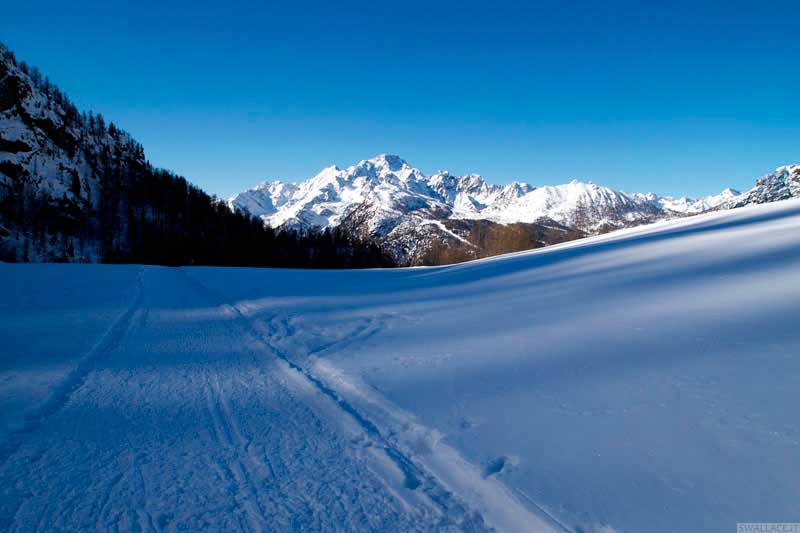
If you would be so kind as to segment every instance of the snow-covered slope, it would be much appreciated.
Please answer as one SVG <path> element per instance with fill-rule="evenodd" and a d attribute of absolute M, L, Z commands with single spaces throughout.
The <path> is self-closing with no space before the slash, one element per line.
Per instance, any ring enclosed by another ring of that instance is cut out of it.
<path fill-rule="evenodd" d="M 800 303 L 800 202 L 788 201 L 669 221 L 533 251 L 447 267 L 389 272 L 308 274 L 240 271 L 234 276 L 215 270 L 195 270 L 190 273 L 255 319 L 269 322 L 294 361 L 341 394 L 351 406 L 417 452 L 416 458 L 445 478 L 454 474 L 439 462 L 439 450 L 453 448 L 488 479 L 498 479 L 525 505 L 572 530 L 663 531 L 729 531 L 733 523 L 756 519 L 792 521 L 800 495 L 797 457 L 800 435 L 800 417 L 792 405 L 800 380 L 800 331 L 794 326 Z"/>
<path fill-rule="evenodd" d="M 792 195 L 764 182 L 769 191 L 758 195 L 751 191 L 743 195 L 729 187 L 719 194 L 700 198 L 659 196 L 655 194 L 631 194 L 576 180 L 562 185 L 538 187 L 517 181 L 503 186 L 491 184 L 478 174 L 455 176 L 444 170 L 427 176 L 397 156 L 381 155 L 344 169 L 333 166 L 325 169 L 313 178 L 297 184 L 267 182 L 228 199 L 229 206 L 260 217 L 271 226 L 310 230 L 341 227 L 352 229 L 352 218 L 357 218 L 360 236 L 378 241 L 391 251 L 400 262 L 407 262 L 427 246 L 443 240 L 456 244 L 466 236 L 448 234 L 444 220 L 484 220 L 499 224 L 532 223 L 575 229 L 580 234 L 591 234 L 730 207 L 786 198 Z M 772 181 L 782 182 L 794 167 L 780 167 Z"/>
<path fill-rule="evenodd" d="M 0 447 L 0 530 L 421 530 L 727 532 L 739 521 L 796 521 L 799 484 L 800 417 L 795 406 L 800 383 L 800 199 L 655 223 L 547 248 L 447 267 L 354 271 L 330 271 L 70 265 L 0 265 L 0 332 L 4 344 L 0 381 L 3 431 Z"/>

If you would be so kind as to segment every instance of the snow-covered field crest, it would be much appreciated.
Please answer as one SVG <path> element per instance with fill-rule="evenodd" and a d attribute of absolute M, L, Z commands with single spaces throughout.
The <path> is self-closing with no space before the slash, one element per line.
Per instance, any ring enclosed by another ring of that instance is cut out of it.
<path fill-rule="evenodd" d="M 797 520 L 800 419 L 794 407 L 800 380 L 800 330 L 800 200 L 789 200 L 653 224 L 536 250 L 445 267 L 336 271 L 107 265 L 0 264 L 4 297 L 0 302 L 0 530 L 451 531 L 728 531 L 755 518 L 778 522 Z"/>

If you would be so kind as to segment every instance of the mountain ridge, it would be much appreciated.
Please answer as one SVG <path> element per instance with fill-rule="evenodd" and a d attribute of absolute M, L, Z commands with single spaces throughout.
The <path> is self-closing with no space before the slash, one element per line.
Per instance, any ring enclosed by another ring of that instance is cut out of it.
<path fill-rule="evenodd" d="M 52 82 L 0 45 L 0 259 L 10 261 L 133 262 L 164 264 L 245 264 L 257 266 L 337 267 L 444 264 L 533 248 L 659 220 L 800 196 L 800 165 L 785 165 L 758 179 L 755 187 L 743 193 L 729 189 L 705 198 L 659 196 L 652 193 L 627 193 L 576 179 L 566 184 L 539 186 L 519 181 L 497 186 L 475 173 L 456 175 L 444 169 L 428 175 L 395 154 L 382 154 L 344 168 L 331 165 L 309 179 L 296 183 L 280 181 L 265 182 L 222 202 L 170 172 L 152 167 L 145 157 L 143 147 L 128 134 L 98 114 L 81 113 Z"/>
<path fill-rule="evenodd" d="M 661 196 L 651 193 L 630 193 L 577 180 L 565 184 L 538 186 L 518 181 L 502 185 L 492 184 L 479 174 L 454 175 L 444 169 L 428 176 L 397 155 L 381 154 L 344 168 L 334 165 L 327 167 L 311 178 L 295 183 L 280 181 L 266 182 L 229 198 L 227 202 L 231 209 L 243 211 L 260 218 L 270 227 L 314 231 L 344 227 L 378 243 L 402 264 L 420 264 L 428 248 L 439 241 L 453 245 L 467 244 L 480 248 L 466 236 L 474 230 L 478 221 L 504 226 L 521 224 L 557 235 L 550 230 L 571 231 L 573 236 L 603 233 L 611 230 L 753 203 L 800 196 L 800 187 L 790 183 L 799 165 L 786 165 L 760 178 L 755 188 L 743 193 L 728 187 L 718 194 L 698 198 Z M 422 248 L 413 239 L 425 241 Z M 544 240 L 543 245 L 561 241 Z"/>

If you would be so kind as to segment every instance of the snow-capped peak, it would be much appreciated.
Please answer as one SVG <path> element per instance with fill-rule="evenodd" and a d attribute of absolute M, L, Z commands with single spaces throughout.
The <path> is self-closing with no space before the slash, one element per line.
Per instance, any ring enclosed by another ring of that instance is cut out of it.
<path fill-rule="evenodd" d="M 257 186 L 230 199 L 229 204 L 259 216 L 272 227 L 295 227 L 309 230 L 336 227 L 345 222 L 355 211 L 359 212 L 359 230 L 387 242 L 403 227 L 407 235 L 410 225 L 417 229 L 446 220 L 486 220 L 500 224 L 554 222 L 586 232 L 592 232 L 645 223 L 664 218 L 689 215 L 736 205 L 800 195 L 800 165 L 786 165 L 759 180 L 755 189 L 743 194 L 729 188 L 716 195 L 700 198 L 659 196 L 655 194 L 630 194 L 577 179 L 561 185 L 537 187 L 517 181 L 504 185 L 492 184 L 478 174 L 454 175 L 444 169 L 428 176 L 396 155 L 382 154 L 343 169 L 333 165 L 324 169 L 313 178 L 297 184 L 274 182 Z"/>
<path fill-rule="evenodd" d="M 590 227 L 623 225 L 653 218 L 655 209 L 651 202 L 591 183 L 576 180 L 564 185 L 538 188 L 522 182 L 513 182 L 502 186 L 488 183 L 480 174 L 453 175 L 445 170 L 428 177 L 396 155 L 382 154 L 341 170 L 337 167 L 328 167 L 311 179 L 294 186 L 291 196 L 284 201 L 276 201 L 274 189 L 269 189 L 270 203 L 258 197 L 258 189 L 245 192 L 230 200 L 231 205 L 247 210 L 274 226 L 297 226 L 309 229 L 338 226 L 357 206 L 369 205 L 374 218 L 368 225 L 386 233 L 411 213 L 427 213 L 435 219 L 485 219 L 501 223 L 530 222 L 547 219 L 566 224 L 574 223 L 576 209 L 582 209 L 591 215 Z"/>
<path fill-rule="evenodd" d="M 266 181 L 247 191 L 238 194 L 228 199 L 227 204 L 232 209 L 238 209 L 252 214 L 257 212 L 262 216 L 269 214 L 273 214 L 287 203 L 298 188 L 296 184 L 288 183 L 278 180 L 272 182 Z"/>
<path fill-rule="evenodd" d="M 796 175 L 800 173 L 800 164 L 792 164 L 780 166 L 776 168 L 775 173 L 792 173 Z"/>
<path fill-rule="evenodd" d="M 400 172 L 406 169 L 411 169 L 410 165 L 398 156 L 389 154 L 383 154 L 364 160 L 346 169 L 347 173 L 355 175 L 360 175 L 372 173 L 381 176 L 385 176 L 391 174 Z"/>
<path fill-rule="evenodd" d="M 389 154 L 381 154 L 367 161 L 378 167 L 384 167 L 391 171 L 397 171 L 405 167 L 409 166 L 407 162 L 397 155 Z"/>

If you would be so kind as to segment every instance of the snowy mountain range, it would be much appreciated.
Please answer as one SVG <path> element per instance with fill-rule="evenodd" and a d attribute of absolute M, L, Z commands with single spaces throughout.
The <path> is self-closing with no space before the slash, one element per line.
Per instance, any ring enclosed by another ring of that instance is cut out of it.
<path fill-rule="evenodd" d="M 302 183 L 265 182 L 226 201 L 230 208 L 259 218 L 270 227 L 313 233 L 334 228 L 345 238 L 379 246 L 381 254 L 402 265 L 449 263 L 543 246 L 616 229 L 722 209 L 800 196 L 800 165 L 784 166 L 758 180 L 755 187 L 743 194 L 728 188 L 719 194 L 701 198 L 659 196 L 655 194 L 629 193 L 575 180 L 563 185 L 535 186 L 521 181 L 496 186 L 477 174 L 455 175 L 443 170 L 428 176 L 396 155 L 380 155 L 343 169 L 332 165 Z M 219 213 L 215 201 L 168 173 L 149 166 L 143 149 L 132 137 L 99 115 L 80 112 L 59 89 L 32 67 L 18 61 L 0 45 L 0 259 L 28 261 L 120 261 L 136 257 L 141 261 L 168 262 L 165 257 L 176 250 L 173 239 L 186 247 L 174 261 L 199 260 L 202 256 L 219 263 L 216 250 L 242 257 L 263 246 L 250 243 L 233 245 L 234 238 L 223 230 L 245 222 L 208 223 L 210 219 L 234 214 L 223 207 Z M 311 257 L 320 256 L 306 245 L 296 245 Z M 262 249 L 265 258 L 281 255 Z M 196 238 L 191 246 L 185 246 L 190 233 Z M 240 238 L 243 231 L 230 229 Z M 190 207 L 196 213 L 180 212 Z"/>
<path fill-rule="evenodd" d="M 549 243 L 565 239 L 564 233 L 591 234 L 714 210 L 799 196 L 798 165 L 782 167 L 758 180 L 755 188 L 743 194 L 729 188 L 716 195 L 699 198 L 682 197 L 678 198 L 638 193 L 632 194 L 576 180 L 562 185 L 540 187 L 520 182 L 498 185 L 488 183 L 482 176 L 475 174 L 456 176 L 444 170 L 428 176 L 396 155 L 383 154 L 344 169 L 333 166 L 324 169 L 314 177 L 300 183 L 266 182 L 234 196 L 227 201 L 229 206 L 259 217 L 272 227 L 313 231 L 343 227 L 379 242 L 402 263 L 416 264 L 432 245 L 442 242 L 476 248 L 480 246 L 468 237 L 477 220 L 492 225 L 533 225 L 540 230 L 551 229 Z"/>

